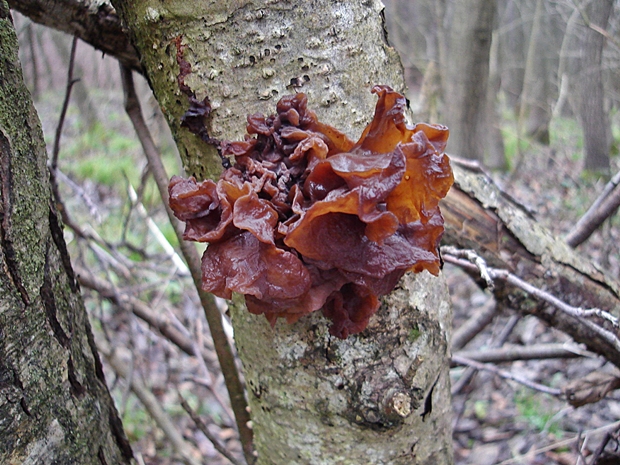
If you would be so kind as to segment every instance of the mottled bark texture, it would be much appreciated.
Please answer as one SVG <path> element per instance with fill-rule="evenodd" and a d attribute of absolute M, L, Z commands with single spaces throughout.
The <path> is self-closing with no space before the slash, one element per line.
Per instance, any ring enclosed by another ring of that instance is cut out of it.
<path fill-rule="evenodd" d="M 94 345 L 90 327 L 66 250 L 61 227 L 51 199 L 45 148 L 39 122 L 29 94 L 24 85 L 20 66 L 17 60 L 17 41 L 7 4 L 2 0 L 0 6 L 0 263 L 2 269 L 0 276 L 0 463 L 13 464 L 121 464 L 128 463 L 132 454 L 105 383 L 101 365 Z"/>
<path fill-rule="evenodd" d="M 449 388 L 447 327 L 452 319 L 444 281 L 424 272 L 418 275 L 406 274 L 396 289 L 384 299 L 381 308 L 371 320 L 368 328 L 358 336 L 342 340 L 329 336 L 329 323 L 319 314 L 314 314 L 293 325 L 279 321 L 273 330 L 263 318 L 249 314 L 242 305 L 233 307 L 233 317 L 239 350 L 242 356 L 255 430 L 255 444 L 261 464 L 322 465 L 343 464 L 451 464 L 451 406 L 446 392 Z"/>
<path fill-rule="evenodd" d="M 279 323 L 273 331 L 262 317 L 251 316 L 243 309 L 235 309 L 235 336 L 246 371 L 259 463 L 264 465 L 293 464 L 373 464 L 452 463 L 447 365 L 450 316 L 447 291 L 442 278 L 407 276 L 397 291 L 385 300 L 383 308 L 368 330 L 343 342 L 328 335 L 326 322 L 319 313 L 305 318 L 292 327 Z M 195 2 L 119 1 L 113 2 L 126 22 L 155 93 L 173 129 L 187 171 L 198 178 L 215 177 L 222 171 L 214 150 L 180 126 L 180 120 L 189 105 L 177 82 L 179 57 L 191 65 L 191 73 L 184 79 L 198 99 L 208 96 L 214 111 L 207 122 L 210 136 L 235 140 L 244 137 L 247 113 L 272 113 L 279 97 L 299 91 L 307 93 L 310 106 L 323 122 L 337 127 L 356 140 L 371 117 L 376 100 L 369 90 L 376 84 L 386 84 L 403 92 L 402 66 L 394 50 L 387 43 L 381 17 L 382 5 L 377 1 L 283 1 Z M 423 422 L 420 415 L 433 403 Z"/>

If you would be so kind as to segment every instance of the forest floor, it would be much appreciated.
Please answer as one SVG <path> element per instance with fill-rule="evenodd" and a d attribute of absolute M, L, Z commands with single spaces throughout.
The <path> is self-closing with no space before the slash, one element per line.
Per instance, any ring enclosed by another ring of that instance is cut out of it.
<path fill-rule="evenodd" d="M 164 250 L 163 243 L 176 244 L 153 182 L 146 172 L 140 145 L 123 111 L 122 96 L 118 91 L 89 91 L 91 123 L 77 107 L 71 104 L 63 130 L 59 163 L 62 174 L 60 185 L 67 211 L 84 236 L 67 227 L 66 236 L 76 267 L 112 283 L 115 295 L 140 299 L 157 316 L 202 350 L 204 358 L 189 356 L 124 306 L 114 305 L 97 290 L 82 285 L 96 334 L 131 364 L 130 380 L 124 379 L 106 362 L 106 375 L 139 464 L 183 464 L 161 426 L 167 423 L 176 428 L 184 437 L 183 451 L 200 462 L 215 465 L 230 463 L 223 458 L 180 406 L 180 395 L 207 421 L 207 429 L 235 454 L 240 450 L 205 319 L 187 275 Z M 488 372 L 477 372 L 453 397 L 455 462 L 459 464 L 493 465 L 526 464 L 592 465 L 592 456 L 608 433 L 617 434 L 620 428 L 620 396 L 614 394 L 598 402 L 575 409 L 562 398 L 537 391 Z M 606 184 L 594 177 L 580 177 L 579 130 L 575 122 L 564 120 L 554 127 L 551 147 L 525 146 L 520 171 L 514 176 L 498 175 L 496 181 L 509 193 L 531 209 L 538 220 L 556 235 L 566 234 Z M 463 350 L 490 350 L 500 334 L 507 344 L 526 346 L 553 342 L 571 344 L 566 336 L 531 317 L 515 317 L 516 313 L 505 307 Z M 523 361 L 499 364 L 500 368 L 546 386 L 561 389 L 566 383 L 596 370 L 613 370 L 603 359 L 586 355 L 578 358 Z M 483 291 L 459 269 L 446 265 L 444 269 L 453 300 L 455 328 L 460 326 L 490 304 L 491 295 Z M 579 249 L 586 259 L 595 261 L 613 276 L 620 276 L 618 219 L 609 222 Z M 48 145 L 52 145 L 63 93 L 45 93 L 37 103 Z M 180 172 L 170 141 L 158 118 L 147 112 L 170 173 Z M 140 388 L 154 395 L 164 414 L 156 421 L 140 399 Z M 466 371 L 462 366 L 452 368 L 452 382 L 456 387 Z M 612 437 L 606 448 L 612 452 L 618 444 Z M 139 200 L 131 200 L 132 188 Z M 612 162 L 617 170 L 618 158 Z"/>

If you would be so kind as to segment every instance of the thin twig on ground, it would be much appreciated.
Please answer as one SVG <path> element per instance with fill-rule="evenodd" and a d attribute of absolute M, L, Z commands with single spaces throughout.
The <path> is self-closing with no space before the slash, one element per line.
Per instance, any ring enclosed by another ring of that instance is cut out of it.
<path fill-rule="evenodd" d="M 234 457 L 220 442 L 218 438 L 209 431 L 207 426 L 201 418 L 190 406 L 179 391 L 178 395 L 181 405 L 188 414 L 196 426 L 207 438 L 218 452 L 227 459 L 234 465 L 244 465 L 245 462 L 242 462 Z"/>
<path fill-rule="evenodd" d="M 582 357 L 582 351 L 578 350 L 570 350 L 566 344 L 552 343 L 548 344 L 539 344 L 531 346 L 505 346 L 498 348 L 486 348 L 482 350 L 462 351 L 457 352 L 453 354 L 483 363 L 495 363 L 510 362 L 520 360 L 536 360 L 556 358 L 575 358 Z"/>
<path fill-rule="evenodd" d="M 490 298 L 485 304 L 475 310 L 475 312 L 465 323 L 454 330 L 452 341 L 452 351 L 461 349 L 489 325 L 497 314 L 496 307 L 496 302 L 494 299 Z"/>
<path fill-rule="evenodd" d="M 552 388 L 546 386 L 532 381 L 510 372 L 500 369 L 493 365 L 481 363 L 475 361 L 455 354 L 452 357 L 452 361 L 458 364 L 474 368 L 478 370 L 488 371 L 497 375 L 505 379 L 511 380 L 530 388 L 538 391 L 558 397 L 562 396 L 562 392 L 560 389 Z"/>
<path fill-rule="evenodd" d="M 498 337 L 490 343 L 492 348 L 499 348 L 506 342 L 519 320 L 519 319 L 516 315 L 512 315 L 509 320 L 505 325 Z M 451 389 L 451 394 L 455 395 L 461 391 L 472 379 L 476 372 L 476 367 L 468 367 L 456 383 L 455 382 Z"/>
<path fill-rule="evenodd" d="M 195 459 L 192 455 L 193 446 L 188 443 L 174 425 L 171 419 L 161 407 L 159 402 L 152 392 L 145 387 L 141 382 L 134 377 L 130 378 L 126 362 L 120 357 L 118 348 L 111 349 L 108 345 L 106 341 L 97 340 L 97 346 L 99 351 L 106 359 L 114 371 L 121 377 L 127 380 L 131 390 L 144 406 L 158 426 L 164 433 L 175 451 L 186 465 L 200 465 L 200 462 Z"/>
<path fill-rule="evenodd" d="M 620 421 L 602 427 L 582 432 L 571 438 L 558 441 L 551 444 L 528 452 L 528 454 L 536 455 L 557 449 L 565 447 L 577 442 L 581 439 L 581 434 L 585 433 L 586 437 L 591 438 L 599 434 L 605 434 L 611 431 L 617 430 L 620 426 Z M 501 462 L 496 465 L 510 465 L 523 463 L 523 456 L 518 456 Z"/>

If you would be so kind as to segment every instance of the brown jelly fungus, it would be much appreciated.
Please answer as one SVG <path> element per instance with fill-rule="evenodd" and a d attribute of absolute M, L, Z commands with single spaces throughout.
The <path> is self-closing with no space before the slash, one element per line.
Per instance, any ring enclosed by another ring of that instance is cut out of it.
<path fill-rule="evenodd" d="M 224 171 L 218 182 L 173 177 L 169 185 L 170 205 L 178 218 L 186 223 L 185 239 L 209 243 L 202 260 L 202 289 L 224 298 L 231 298 L 233 292 L 244 294 L 248 310 L 255 314 L 264 314 L 272 326 L 280 316 L 292 324 L 304 315 L 319 310 L 332 321 L 330 333 L 341 338 L 361 332 L 380 305 L 379 297 L 390 292 L 407 271 L 419 272 L 425 270 L 437 275 L 440 269 L 438 245 L 443 233 L 443 220 L 438 205 L 454 181 L 448 158 L 443 152 L 448 136 L 447 127 L 420 123 L 410 127 L 405 120 L 406 98 L 386 86 L 375 86 L 371 91 L 379 96 L 374 117 L 356 143 L 333 127 L 319 122 L 315 113 L 307 108 L 307 96 L 301 93 L 283 97 L 277 104 L 277 114 L 268 117 L 258 114 L 248 116 L 247 135 L 244 141 L 220 142 L 221 155 L 233 158 L 232 166 Z"/>

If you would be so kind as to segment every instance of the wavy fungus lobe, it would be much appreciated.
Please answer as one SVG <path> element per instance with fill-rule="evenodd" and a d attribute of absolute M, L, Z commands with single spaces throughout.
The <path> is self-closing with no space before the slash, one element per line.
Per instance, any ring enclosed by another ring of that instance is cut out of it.
<path fill-rule="evenodd" d="M 355 143 L 338 130 L 318 121 L 316 114 L 307 108 L 307 97 L 302 93 L 284 97 L 277 103 L 277 114 L 267 117 L 257 114 L 248 116 L 247 135 L 244 141 L 221 143 L 222 155 L 234 157 L 234 165 L 223 172 L 218 182 L 173 177 L 169 185 L 170 205 L 177 217 L 186 223 L 185 239 L 209 243 L 202 260 L 202 289 L 229 299 L 233 292 L 244 293 L 248 310 L 255 314 L 264 314 L 272 326 L 279 317 L 292 324 L 305 314 L 319 310 L 333 322 L 329 332 L 340 338 L 362 331 L 379 306 L 379 297 L 390 292 L 405 272 L 427 270 L 437 276 L 440 268 L 438 247 L 443 231 L 443 220 L 438 205 L 454 181 L 448 158 L 443 152 L 449 134 L 446 127 L 421 123 L 408 126 L 404 118 L 405 98 L 387 86 L 376 86 L 371 90 L 379 96 L 373 120 Z"/>

